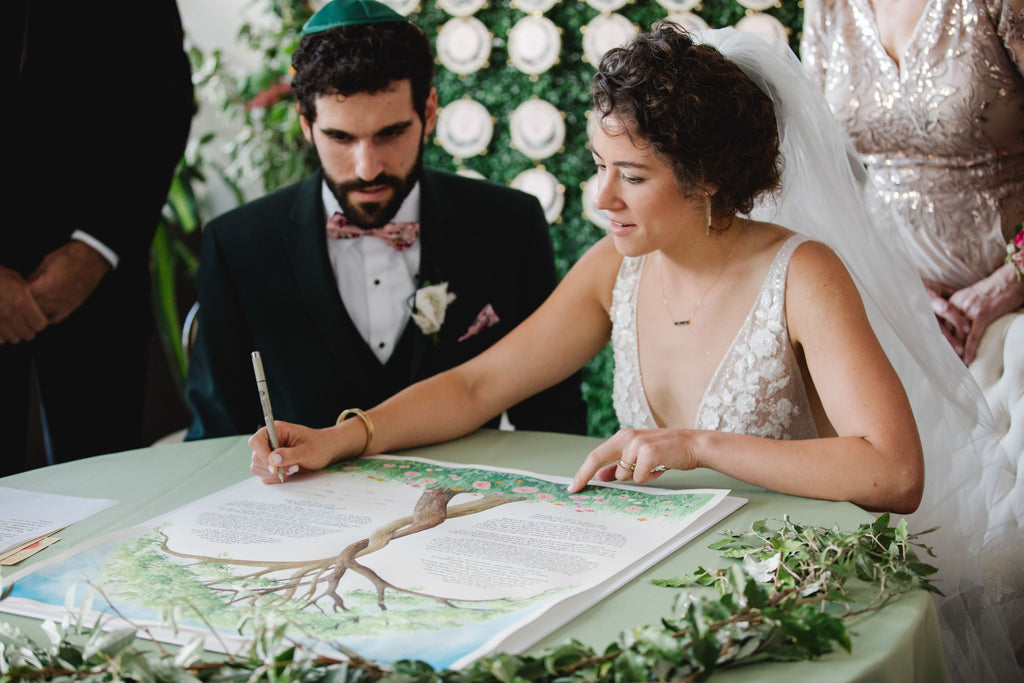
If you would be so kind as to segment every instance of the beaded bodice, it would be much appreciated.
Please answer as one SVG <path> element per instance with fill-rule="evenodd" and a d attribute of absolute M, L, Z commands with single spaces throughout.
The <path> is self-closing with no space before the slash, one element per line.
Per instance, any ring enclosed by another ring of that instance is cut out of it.
<path fill-rule="evenodd" d="M 807 238 L 795 234 L 784 243 L 775 257 L 752 308 L 715 372 L 698 408 L 695 428 L 724 431 L 780 439 L 803 439 L 817 436 L 806 390 L 788 334 L 785 310 L 786 275 L 793 251 Z M 640 367 L 637 327 L 637 299 L 645 257 L 625 257 L 620 268 L 613 292 L 611 310 L 614 375 L 613 403 L 622 428 L 657 428 L 645 394 Z"/>
<path fill-rule="evenodd" d="M 881 44 L 870 0 L 807 0 L 801 57 L 865 162 L 878 192 L 872 209 L 878 216 L 895 219 L 921 276 L 959 289 L 982 279 L 1002 264 L 1006 243 L 1024 215 L 1024 1 L 1018 0 L 929 0 L 898 64 Z"/>

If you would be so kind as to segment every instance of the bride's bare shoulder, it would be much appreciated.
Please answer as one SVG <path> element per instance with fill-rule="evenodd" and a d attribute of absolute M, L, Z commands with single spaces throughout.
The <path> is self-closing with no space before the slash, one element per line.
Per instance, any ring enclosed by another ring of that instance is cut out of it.
<path fill-rule="evenodd" d="M 601 280 L 614 279 L 620 267 L 623 257 L 617 250 L 610 236 L 605 236 L 589 248 L 579 260 L 577 266 L 592 276 Z"/>

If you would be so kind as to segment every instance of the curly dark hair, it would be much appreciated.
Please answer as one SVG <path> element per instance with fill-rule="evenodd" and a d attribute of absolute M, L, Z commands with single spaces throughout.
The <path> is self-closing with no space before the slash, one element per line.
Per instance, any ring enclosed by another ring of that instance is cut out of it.
<path fill-rule="evenodd" d="M 649 32 L 640 34 L 625 46 L 607 51 L 592 82 L 593 107 L 599 124 L 610 115 L 627 124 L 626 133 L 636 145 L 650 145 L 658 156 L 672 167 L 678 186 L 687 197 L 702 194 L 707 186 L 717 188 L 712 200 L 712 212 L 719 217 L 750 213 L 759 195 L 778 190 L 781 178 L 780 138 L 772 101 L 742 70 L 710 45 L 695 44 L 689 34 L 675 23 L 662 22 Z"/>
<path fill-rule="evenodd" d="M 426 103 L 432 87 L 433 69 L 433 56 L 429 41 L 421 29 L 411 22 L 392 22 L 338 27 L 303 36 L 292 58 L 292 66 L 295 70 L 292 83 L 303 116 L 310 122 L 316 121 L 316 96 L 327 94 L 379 93 L 387 89 L 394 81 L 411 79 L 413 105 L 420 119 L 424 120 Z"/>

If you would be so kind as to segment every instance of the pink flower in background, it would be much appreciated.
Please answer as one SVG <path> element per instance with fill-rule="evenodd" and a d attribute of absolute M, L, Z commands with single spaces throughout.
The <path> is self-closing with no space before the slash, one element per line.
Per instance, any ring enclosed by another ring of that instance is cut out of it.
<path fill-rule="evenodd" d="M 1006 263 L 1011 264 L 1015 267 L 1018 281 L 1024 279 L 1024 227 L 1016 235 L 1012 242 L 1008 244 L 1006 248 L 1007 254 L 1006 259 Z"/>
<path fill-rule="evenodd" d="M 411 472 L 406 472 L 405 475 L 407 477 L 417 477 L 421 476 L 421 473 L 413 471 L 409 471 Z"/>
<path fill-rule="evenodd" d="M 539 490 L 536 487 L 522 486 L 513 488 L 513 492 L 520 493 L 535 493 Z"/>
<path fill-rule="evenodd" d="M 555 498 L 552 494 L 544 493 L 539 493 L 534 496 L 538 499 L 545 500 L 551 500 Z"/>
<path fill-rule="evenodd" d="M 432 478 L 425 478 L 421 480 L 420 480 L 422 484 L 427 485 L 431 484 L 436 483 L 436 479 Z"/>
<path fill-rule="evenodd" d="M 486 481 L 477 481 L 473 483 L 473 487 L 477 489 L 484 490 L 491 488 L 491 484 Z"/>
<path fill-rule="evenodd" d="M 625 510 L 633 512 L 634 511 L 642 511 L 644 507 L 640 506 L 632 505 L 626 507 Z"/>

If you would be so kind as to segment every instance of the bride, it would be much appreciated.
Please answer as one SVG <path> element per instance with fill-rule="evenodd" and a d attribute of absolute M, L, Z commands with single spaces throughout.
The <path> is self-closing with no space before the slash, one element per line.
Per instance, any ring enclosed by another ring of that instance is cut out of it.
<path fill-rule="evenodd" d="M 341 458 L 451 439 L 475 430 L 505 408 L 575 373 L 612 338 L 616 357 L 615 404 L 623 430 L 591 453 L 577 473 L 570 490 L 580 490 L 592 477 L 649 482 L 668 469 L 708 467 L 759 486 L 794 495 L 850 501 L 869 509 L 911 513 L 918 505 L 923 487 L 923 456 L 911 408 L 898 377 L 872 331 L 854 283 L 832 250 L 778 225 L 736 215 L 752 211 L 756 197 L 776 190 L 780 180 L 779 137 L 772 101 L 743 71 L 709 46 L 694 45 L 686 34 L 666 26 L 606 55 L 593 82 L 595 128 L 590 146 L 600 179 L 595 205 L 611 218 L 611 231 L 579 260 L 541 308 L 491 350 L 454 369 L 411 387 L 355 419 L 318 432 L 283 424 L 277 430 L 284 444 L 268 462 L 261 433 L 255 437 L 254 473 L 273 483 L 278 474 L 323 467 Z"/>
<path fill-rule="evenodd" d="M 663 24 L 604 56 L 592 86 L 596 122 L 590 148 L 600 177 L 596 205 L 611 218 L 611 232 L 580 259 L 537 312 L 481 356 L 401 392 L 359 416 L 320 431 L 278 421 L 281 448 L 271 450 L 265 428 L 252 437 L 252 473 L 269 483 L 346 458 L 452 439 L 473 431 L 511 405 L 571 375 L 611 340 L 615 359 L 614 404 L 623 430 L 594 449 L 578 469 L 569 490 L 579 491 L 592 479 L 650 482 L 667 469 L 712 468 L 738 479 L 788 494 L 852 502 L 870 510 L 912 513 L 920 506 L 921 524 L 950 519 L 952 527 L 939 546 L 951 558 L 976 556 L 977 525 L 984 526 L 984 502 L 972 490 L 972 473 L 947 478 L 954 462 L 964 462 L 979 395 L 956 356 L 935 328 L 926 294 L 899 246 L 881 242 L 863 206 L 862 171 L 849 163 L 844 137 L 792 51 L 761 37 L 727 29 L 704 34 L 699 44 L 673 24 Z M 975 567 L 950 562 L 949 584 L 956 599 L 984 584 Z M 949 638 L 962 641 L 967 615 Z M 925 481 L 924 460 L 940 474 Z"/>

